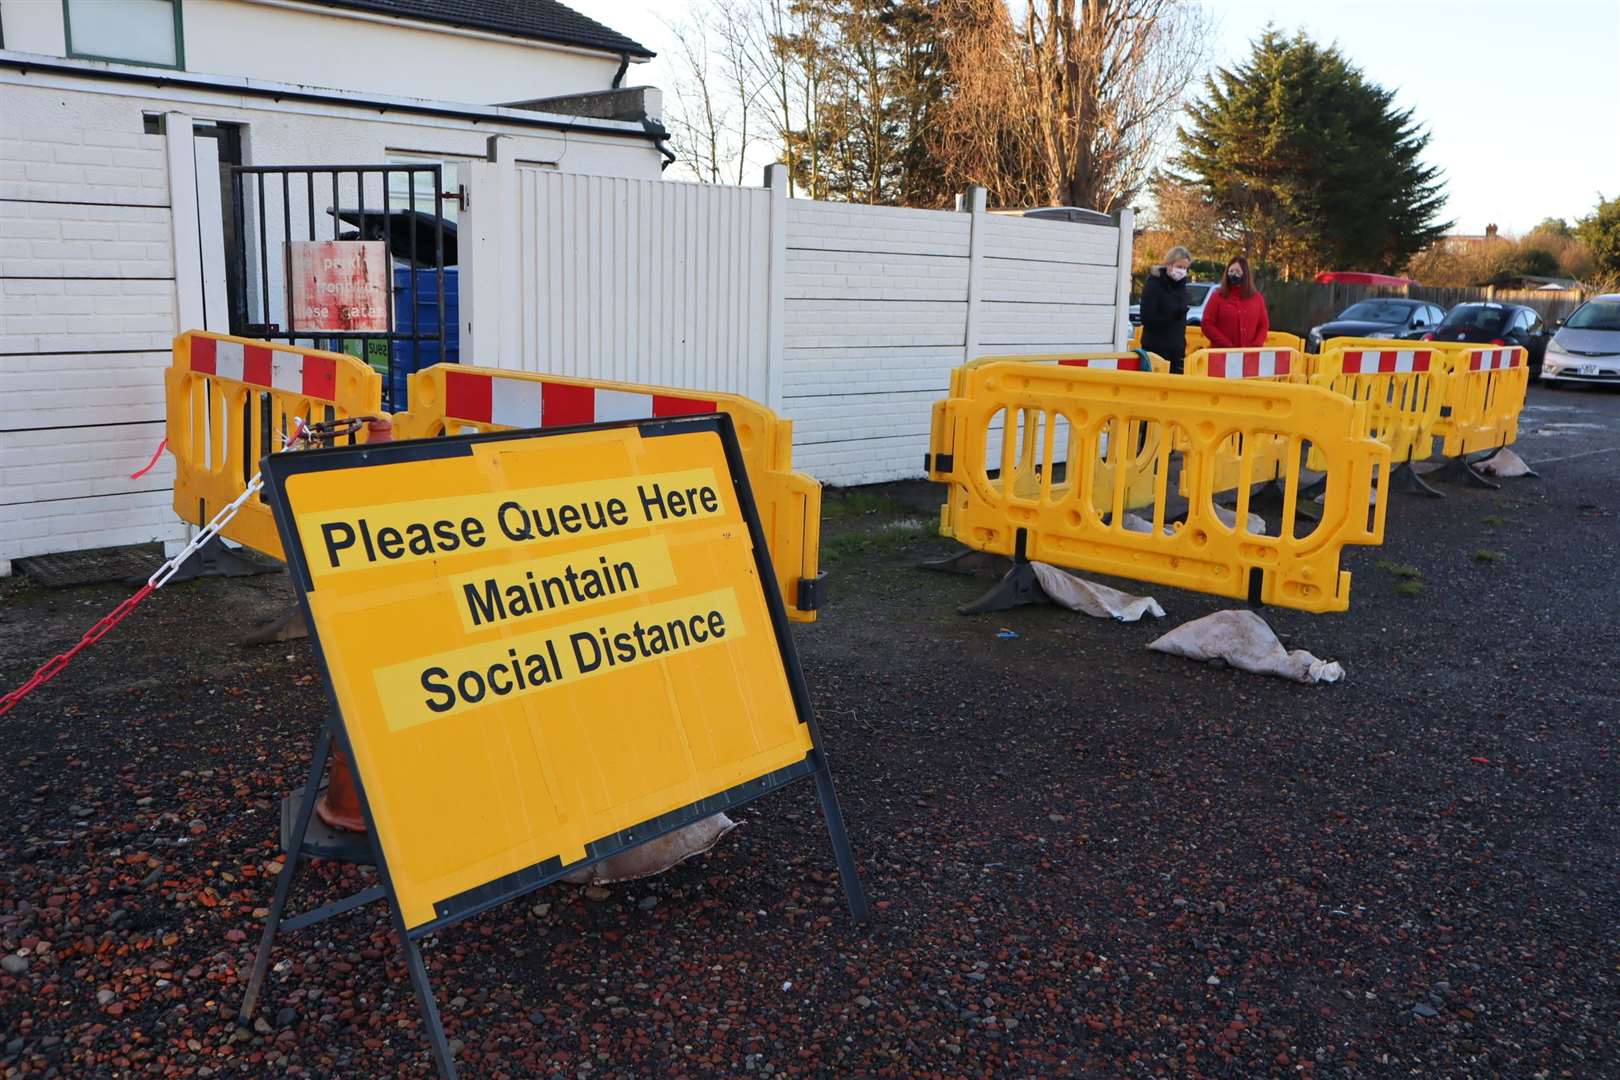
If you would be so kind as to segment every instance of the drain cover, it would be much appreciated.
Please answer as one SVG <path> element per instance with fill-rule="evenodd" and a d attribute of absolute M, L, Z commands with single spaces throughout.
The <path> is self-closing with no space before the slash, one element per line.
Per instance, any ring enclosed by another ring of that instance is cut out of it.
<path fill-rule="evenodd" d="M 146 579 L 163 561 L 163 546 L 159 543 L 68 552 L 30 557 L 14 560 L 14 570 L 49 588 L 67 588 L 132 578 Z"/>

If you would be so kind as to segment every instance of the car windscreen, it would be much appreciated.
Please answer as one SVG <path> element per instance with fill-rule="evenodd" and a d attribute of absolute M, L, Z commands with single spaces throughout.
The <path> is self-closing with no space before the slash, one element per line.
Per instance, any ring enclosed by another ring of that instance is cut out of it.
<path fill-rule="evenodd" d="M 1386 301 L 1368 300 L 1353 304 L 1339 315 L 1339 320 L 1387 323 L 1403 323 L 1410 313 L 1411 305 Z"/>
<path fill-rule="evenodd" d="M 1202 303 L 1212 287 L 1208 284 L 1189 284 L 1186 288 L 1186 294 L 1189 305 L 1195 307 Z"/>
<path fill-rule="evenodd" d="M 1566 328 L 1572 329 L 1610 331 L 1620 331 L 1620 300 L 1592 300 L 1582 305 L 1564 324 Z"/>
<path fill-rule="evenodd" d="M 1459 330 L 1476 330 L 1493 334 L 1500 333 L 1506 325 L 1509 314 L 1506 308 L 1477 305 L 1460 305 L 1449 313 L 1442 324 L 1444 328 Z"/>

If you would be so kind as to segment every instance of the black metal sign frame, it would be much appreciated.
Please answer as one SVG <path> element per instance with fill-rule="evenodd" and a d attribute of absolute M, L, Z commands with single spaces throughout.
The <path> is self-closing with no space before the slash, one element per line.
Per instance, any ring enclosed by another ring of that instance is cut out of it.
<path fill-rule="evenodd" d="M 857 924 L 867 921 L 867 907 L 775 574 L 770 566 L 769 552 L 730 416 L 718 415 L 632 421 L 582 427 L 526 430 L 343 447 L 267 456 L 262 462 L 266 500 L 271 504 L 316 661 L 326 681 L 330 715 L 318 734 L 306 784 L 283 804 L 283 843 L 286 853 L 239 1015 L 240 1023 L 250 1023 L 269 967 L 270 953 L 278 931 L 303 928 L 380 899 L 387 898 L 440 1076 L 452 1080 L 458 1076 L 417 941 L 471 916 L 527 894 L 560 878 L 719 812 L 735 808 L 802 777 L 813 777 L 852 918 Z M 809 729 L 812 749 L 796 763 L 588 844 L 586 858 L 564 865 L 555 857 L 436 903 L 434 920 L 407 929 L 367 800 L 364 778 L 354 759 L 308 597 L 314 586 L 285 487 L 289 477 L 304 473 L 381 466 L 470 455 L 474 444 L 561 436 L 605 428 L 636 427 L 645 439 L 712 431 L 722 442 L 732 487 L 752 542 L 756 567 L 798 717 Z M 329 858 L 375 865 L 380 884 L 293 917 L 284 917 L 294 881 L 305 858 Z M 348 754 L 367 831 L 364 836 L 334 834 L 312 819 L 317 794 L 334 743 Z"/>

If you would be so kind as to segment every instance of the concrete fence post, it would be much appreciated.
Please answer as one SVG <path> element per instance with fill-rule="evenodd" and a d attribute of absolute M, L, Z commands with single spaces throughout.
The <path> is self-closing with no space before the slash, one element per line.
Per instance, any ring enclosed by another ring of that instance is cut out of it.
<path fill-rule="evenodd" d="M 786 166 L 774 162 L 765 168 L 764 185 L 769 192 L 766 314 L 767 322 L 764 400 L 768 407 L 780 414 L 783 407 L 785 317 L 786 225 L 789 176 Z"/>
<path fill-rule="evenodd" d="M 491 136 L 486 160 L 472 163 L 468 177 L 468 205 L 464 217 L 471 226 L 462 235 L 460 283 L 465 338 L 462 353 L 469 363 L 512 369 L 523 367 L 518 329 L 520 312 L 517 275 L 518 242 L 513 230 L 518 227 L 516 163 L 507 136 Z"/>
<path fill-rule="evenodd" d="M 983 251 L 987 239 L 985 223 L 988 219 L 985 187 L 971 184 L 958 198 L 957 209 L 970 214 L 969 257 L 963 351 L 963 362 L 971 361 L 980 352 L 980 332 L 979 317 L 980 299 L 985 286 L 983 278 Z"/>
<path fill-rule="evenodd" d="M 1127 207 L 1113 213 L 1117 229 L 1116 282 L 1114 331 L 1114 351 L 1123 351 L 1130 341 L 1131 331 L 1128 312 L 1132 281 L 1134 211 Z"/>

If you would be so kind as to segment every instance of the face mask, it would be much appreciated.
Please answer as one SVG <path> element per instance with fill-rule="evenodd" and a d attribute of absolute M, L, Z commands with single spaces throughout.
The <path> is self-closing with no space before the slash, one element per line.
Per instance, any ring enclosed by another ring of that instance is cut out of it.
<path fill-rule="evenodd" d="M 1227 279 L 1234 283 L 1240 282 L 1244 276 L 1241 267 L 1233 267 L 1228 269 L 1227 274 Z"/>
<path fill-rule="evenodd" d="M 1168 269 L 1168 274 L 1171 279 L 1177 281 L 1183 280 L 1187 275 L 1187 269 L 1178 267 L 1172 267 Z"/>

